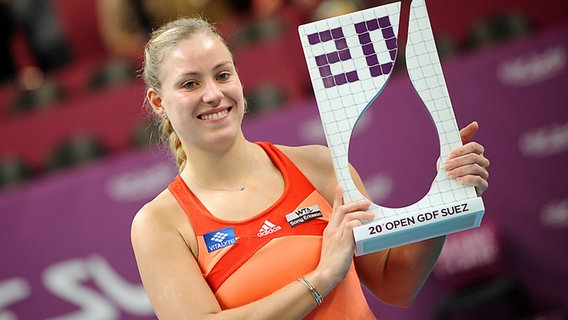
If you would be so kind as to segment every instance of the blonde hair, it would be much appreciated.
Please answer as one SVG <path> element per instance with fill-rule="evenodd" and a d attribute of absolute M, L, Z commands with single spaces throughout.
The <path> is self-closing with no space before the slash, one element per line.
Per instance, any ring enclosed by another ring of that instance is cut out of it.
<path fill-rule="evenodd" d="M 208 34 L 224 43 L 230 51 L 230 48 L 213 25 L 201 18 L 182 18 L 170 22 L 162 26 L 153 32 L 148 42 L 145 47 L 144 56 L 143 77 L 147 87 L 153 89 L 160 94 L 162 84 L 160 80 L 161 64 L 165 55 L 175 46 L 181 41 L 190 38 L 194 35 L 200 33 L 204 33 Z M 159 124 L 161 140 L 167 141 L 172 152 L 180 172 L 184 169 L 188 157 L 182 147 L 181 141 L 171 125 L 169 119 L 156 116 L 156 120 Z"/>

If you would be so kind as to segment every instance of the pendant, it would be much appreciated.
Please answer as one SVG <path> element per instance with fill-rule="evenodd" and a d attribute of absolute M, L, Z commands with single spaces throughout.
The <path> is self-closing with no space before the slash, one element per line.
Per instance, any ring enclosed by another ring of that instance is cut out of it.
<path fill-rule="evenodd" d="M 239 191 L 243 191 L 245 188 L 245 186 L 243 185 L 239 185 Z"/>

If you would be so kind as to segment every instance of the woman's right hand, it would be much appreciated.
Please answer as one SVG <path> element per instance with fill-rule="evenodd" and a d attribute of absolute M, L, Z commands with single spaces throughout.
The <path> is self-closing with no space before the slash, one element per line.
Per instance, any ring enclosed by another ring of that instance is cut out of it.
<path fill-rule="evenodd" d="M 343 280 L 351 265 L 353 258 L 355 244 L 353 234 L 353 229 L 362 225 L 362 221 L 374 220 L 375 216 L 373 212 L 367 211 L 371 204 L 368 200 L 355 201 L 347 204 L 343 204 L 343 199 L 341 187 L 339 185 L 336 187 L 333 204 L 333 210 L 328 224 L 323 233 L 322 248 L 321 256 L 316 271 L 322 272 L 323 276 L 330 281 L 329 285 L 333 287 Z"/>

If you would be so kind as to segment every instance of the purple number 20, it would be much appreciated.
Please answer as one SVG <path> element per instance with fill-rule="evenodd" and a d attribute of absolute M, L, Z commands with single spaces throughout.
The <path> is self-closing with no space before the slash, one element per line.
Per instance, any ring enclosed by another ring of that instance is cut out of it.
<path fill-rule="evenodd" d="M 392 70 L 397 51 L 397 41 L 391 24 L 388 15 L 380 18 L 361 22 L 354 24 L 362 50 L 365 56 L 366 62 L 372 77 L 389 74 Z M 352 59 L 351 54 L 344 35 L 342 27 L 332 29 L 314 33 L 308 35 L 308 40 L 310 45 L 333 40 L 335 43 L 336 51 L 316 56 L 315 59 L 317 65 L 325 88 L 342 85 L 346 83 L 351 83 L 359 80 L 357 70 L 336 74 L 332 74 L 330 66 L 331 64 Z M 370 32 L 378 29 L 382 32 L 382 36 L 389 51 L 391 61 L 380 63 L 371 39 Z"/>

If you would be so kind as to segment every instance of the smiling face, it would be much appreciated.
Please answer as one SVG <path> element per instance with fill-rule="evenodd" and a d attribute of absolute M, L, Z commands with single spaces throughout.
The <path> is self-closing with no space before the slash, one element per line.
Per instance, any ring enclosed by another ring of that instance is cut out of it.
<path fill-rule="evenodd" d="M 155 112 L 161 115 L 165 113 L 184 146 L 190 148 L 194 147 L 209 148 L 233 141 L 238 135 L 242 135 L 241 126 L 245 105 L 242 86 L 235 67 L 231 53 L 227 47 L 220 39 L 205 32 L 199 32 L 186 39 L 182 40 L 164 54 L 161 64 L 159 75 L 161 86 L 159 92 L 152 88 L 148 89 L 147 97 Z"/>

